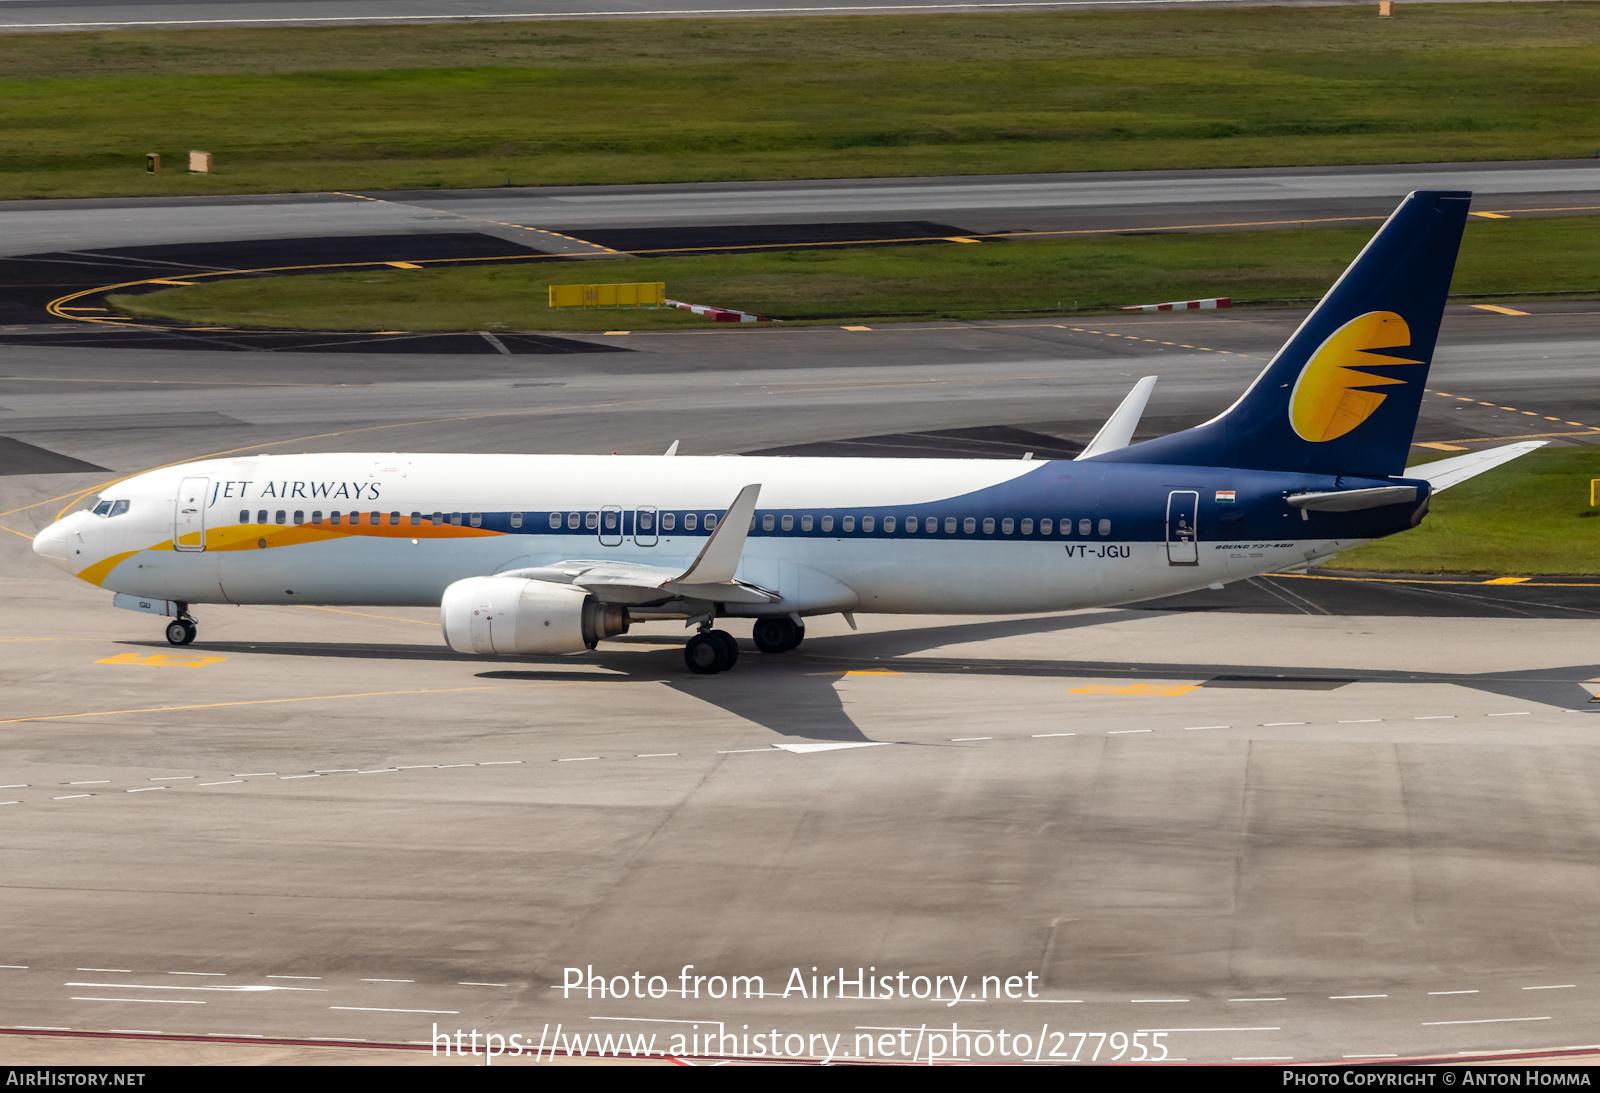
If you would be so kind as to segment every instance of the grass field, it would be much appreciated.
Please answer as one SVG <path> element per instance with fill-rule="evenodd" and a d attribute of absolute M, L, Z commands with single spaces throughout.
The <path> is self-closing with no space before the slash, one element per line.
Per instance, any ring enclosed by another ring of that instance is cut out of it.
<path fill-rule="evenodd" d="M 33 34 L 0 36 L 0 127 L 8 136 L 0 167 L 0 197 L 85 196 L 980 173 L 1584 157 L 1600 148 L 1600 3 L 1404 5 L 1395 19 L 1377 20 L 1372 5 L 1314 8 L 583 22 Z M 143 174 L 143 154 L 156 150 L 174 167 L 191 148 L 214 153 L 215 175 Z"/>
<path fill-rule="evenodd" d="M 1324 565 L 1339 569 L 1425 573 L 1441 572 L 1528 575 L 1551 574 L 1600 574 L 1600 509 L 1589 507 L 1589 480 L 1600 477 L 1600 447 L 1542 449 L 1448 490 L 1433 500 L 1430 513 L 1419 527 L 1342 554 Z"/>
<path fill-rule="evenodd" d="M 208 325 L 236 325 L 310 329 L 507 329 L 594 330 L 706 325 L 707 321 L 679 311 L 549 309 L 546 288 L 549 283 L 663 281 L 674 299 L 820 322 L 926 318 L 983 318 L 1026 311 L 1093 310 L 1135 303 L 1227 295 L 1239 300 L 1319 297 L 1371 236 L 1372 226 L 1254 232 L 1117 236 L 1064 240 L 630 259 L 411 270 L 378 269 L 344 273 L 226 281 L 111 298 L 124 313 Z M 1521 293 L 1600 290 L 1600 216 L 1468 222 L 1452 291 L 1514 299 Z"/>

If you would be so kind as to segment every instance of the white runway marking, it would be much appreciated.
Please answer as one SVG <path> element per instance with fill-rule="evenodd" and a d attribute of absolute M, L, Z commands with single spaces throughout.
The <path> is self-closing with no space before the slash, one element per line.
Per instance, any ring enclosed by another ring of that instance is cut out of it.
<path fill-rule="evenodd" d="M 1427 715 L 1415 717 L 1412 719 L 1419 720 L 1442 719 L 1454 719 L 1456 715 Z"/>
<path fill-rule="evenodd" d="M 1376 998 L 1387 998 L 1388 994 L 1365 994 L 1361 995 L 1337 996 L 1329 996 L 1329 1000 L 1375 999 Z"/>
<path fill-rule="evenodd" d="M 853 741 L 851 742 L 802 743 L 779 744 L 773 745 L 776 749 L 798 754 L 804 754 L 882 746 L 889 746 L 890 742 L 880 741 Z"/>
<path fill-rule="evenodd" d="M 1478 990 L 1457 990 L 1455 991 L 1431 991 L 1427 993 L 1431 996 L 1460 995 L 1469 994 L 1473 994 L 1482 993 Z"/>
<path fill-rule="evenodd" d="M 1287 1001 L 1286 997 L 1263 997 L 1261 998 L 1231 998 L 1227 1000 L 1230 1002 L 1278 1002 Z"/>
<path fill-rule="evenodd" d="M 1528 986 L 1520 989 L 1527 990 L 1564 989 L 1571 989 L 1575 987 L 1575 984 L 1563 984 L 1561 985 L 1550 985 Z"/>
<path fill-rule="evenodd" d="M 243 779 L 235 779 L 233 780 L 204 783 L 199 783 L 199 786 L 210 786 L 232 784 L 243 784 Z"/>
<path fill-rule="evenodd" d="M 524 761 L 518 760 L 510 761 L 490 761 L 480 762 L 478 766 L 507 765 L 519 765 Z"/>
<path fill-rule="evenodd" d="M 1135 1030 L 1144 1033 L 1196 1033 L 1231 1032 L 1282 1031 L 1280 1026 L 1260 1026 L 1258 1027 L 1211 1027 L 1189 1028 L 1142 1028 Z"/>
<path fill-rule="evenodd" d="M 165 786 L 153 786 L 151 787 L 142 787 L 126 790 L 127 793 L 147 792 L 151 791 L 164 790 L 170 788 Z"/>
<path fill-rule="evenodd" d="M 674 757 L 679 755 L 679 753 L 650 753 L 646 754 L 641 754 L 634 756 L 639 758 L 662 757 Z"/>
<path fill-rule="evenodd" d="M 148 780 L 154 781 L 193 780 L 196 776 L 154 776 Z"/>
<path fill-rule="evenodd" d="M 1336 723 L 1343 724 L 1372 723 L 1379 723 L 1383 721 L 1382 717 L 1366 719 L 1342 720 Z"/>
<path fill-rule="evenodd" d="M 1499 716 L 1526 716 L 1531 715 L 1531 711 L 1514 711 L 1516 712 L 1493 713 L 1489 713 L 1484 716 L 1496 717 Z"/>
<path fill-rule="evenodd" d="M 1539 1017 L 1527 1017 L 1488 1019 L 1441 1021 L 1422 1022 L 1422 1026 L 1461 1025 L 1476 1024 L 1530 1022 L 1550 1020 L 1553 1018 L 1546 1016 Z"/>
<path fill-rule="evenodd" d="M 52 798 L 54 800 L 61 800 L 85 798 L 93 796 L 93 794 L 78 794 L 74 795 L 57 796 Z"/>
<path fill-rule="evenodd" d="M 335 1006 L 330 1006 L 329 1010 L 375 1012 L 433 1014 L 456 1015 L 461 1011 L 447 1011 L 423 1009 L 404 1009 L 369 1007 Z"/>
<path fill-rule="evenodd" d="M 74 996 L 69 1000 L 82 1001 L 92 1001 L 130 1003 L 161 1004 L 189 1004 L 202 1005 L 208 1003 L 202 1000 L 147 999 L 87 997 L 80 997 Z"/>
<path fill-rule="evenodd" d="M 273 978 L 297 980 L 319 981 L 323 977 L 317 976 L 305 976 L 274 974 L 270 974 L 263 977 L 266 978 Z"/>
<path fill-rule="evenodd" d="M 951 742 L 967 742 L 989 740 L 995 739 L 990 736 L 982 736 L 978 737 L 950 738 Z"/>
<path fill-rule="evenodd" d="M 394 979 L 372 978 L 363 978 L 361 982 L 378 983 L 412 983 L 416 981 L 409 979 Z"/>
<path fill-rule="evenodd" d="M 87 967 L 82 967 L 74 969 L 83 972 L 102 972 L 131 974 L 131 970 L 127 969 L 93 968 Z"/>
<path fill-rule="evenodd" d="M 478 982 L 464 981 L 457 984 L 460 985 L 476 986 L 491 987 L 506 987 L 510 985 L 503 983 Z"/>
<path fill-rule="evenodd" d="M 1032 734 L 1032 738 L 1045 738 L 1064 737 L 1075 736 L 1077 733 L 1050 733 L 1048 734 Z"/>
<path fill-rule="evenodd" d="M 1107 735 L 1115 735 L 1135 733 L 1140 733 L 1153 732 L 1153 729 L 1137 729 L 1135 730 L 1113 730 L 1108 732 Z"/>
<path fill-rule="evenodd" d="M 553 760 L 556 762 L 573 762 L 598 760 L 602 757 L 596 756 L 564 758 Z"/>
<path fill-rule="evenodd" d="M 289 780 L 309 778 L 320 777 L 320 775 L 312 773 L 314 774 L 306 774 L 287 776 L 279 776 L 281 780 Z"/>
<path fill-rule="evenodd" d="M 228 973 L 216 972 L 180 971 L 170 971 L 165 974 L 174 975 L 207 976 L 224 976 Z"/>

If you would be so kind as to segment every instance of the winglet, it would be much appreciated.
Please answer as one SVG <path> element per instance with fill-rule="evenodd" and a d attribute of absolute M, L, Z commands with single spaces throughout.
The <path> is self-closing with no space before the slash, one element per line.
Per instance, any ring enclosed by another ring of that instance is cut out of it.
<path fill-rule="evenodd" d="M 1087 446 L 1075 459 L 1081 460 L 1129 446 L 1157 379 L 1157 376 L 1147 376 L 1140 379 Z"/>
<path fill-rule="evenodd" d="M 741 558 L 761 488 L 760 484 L 750 484 L 741 490 L 693 563 L 686 572 L 669 584 L 711 584 L 732 582 Z"/>

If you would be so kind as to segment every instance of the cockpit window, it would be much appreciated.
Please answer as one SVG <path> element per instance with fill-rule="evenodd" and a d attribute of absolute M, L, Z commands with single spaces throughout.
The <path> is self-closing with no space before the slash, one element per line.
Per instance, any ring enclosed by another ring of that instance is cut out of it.
<path fill-rule="evenodd" d="M 122 515 L 129 510 L 130 504 L 129 500 L 101 500 L 92 511 L 94 515 L 105 517 L 113 517 Z"/>
<path fill-rule="evenodd" d="M 114 502 L 107 500 L 103 500 L 98 503 L 92 511 L 94 515 L 100 516 L 104 516 L 108 515 Z"/>
<path fill-rule="evenodd" d="M 127 500 L 118 500 L 114 502 L 109 514 L 112 518 L 126 513 L 129 509 L 131 503 Z"/>

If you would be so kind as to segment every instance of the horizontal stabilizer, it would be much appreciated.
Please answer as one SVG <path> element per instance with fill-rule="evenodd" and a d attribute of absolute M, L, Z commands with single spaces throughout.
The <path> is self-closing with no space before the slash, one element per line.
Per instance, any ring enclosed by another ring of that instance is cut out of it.
<path fill-rule="evenodd" d="M 1293 495 L 1286 498 L 1287 503 L 1304 510 L 1334 512 L 1346 512 L 1359 511 L 1388 505 L 1413 502 L 1417 500 L 1418 487 L 1410 485 L 1336 491 L 1310 492 Z"/>
<path fill-rule="evenodd" d="M 1406 477 L 1427 480 L 1434 494 L 1524 455 L 1548 443 L 1543 440 L 1520 442 L 1465 454 L 1432 462 L 1406 469 Z"/>
<path fill-rule="evenodd" d="M 1126 447 L 1130 444 L 1157 379 L 1156 375 L 1141 378 L 1084 450 L 1074 459 L 1081 460 Z"/>

